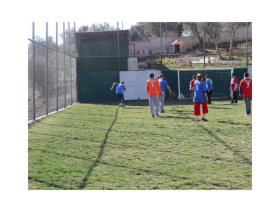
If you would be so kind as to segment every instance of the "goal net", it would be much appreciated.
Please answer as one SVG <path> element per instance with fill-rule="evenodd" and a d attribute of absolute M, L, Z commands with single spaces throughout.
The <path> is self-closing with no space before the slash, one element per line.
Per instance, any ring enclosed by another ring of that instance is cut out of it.
<path fill-rule="evenodd" d="M 215 69 L 179 69 L 178 72 L 178 99 L 191 99 L 192 97 L 192 92 L 193 91 L 189 90 L 190 84 L 191 79 L 192 81 L 193 75 L 196 75 L 201 72 L 206 83 L 205 75 L 208 75 L 209 77 L 212 81 L 213 85 L 213 89 L 212 98 L 226 98 L 230 97 L 230 88 L 231 74 L 233 73 L 233 69 L 231 68 L 225 69 L 227 68 L 219 68 Z"/>

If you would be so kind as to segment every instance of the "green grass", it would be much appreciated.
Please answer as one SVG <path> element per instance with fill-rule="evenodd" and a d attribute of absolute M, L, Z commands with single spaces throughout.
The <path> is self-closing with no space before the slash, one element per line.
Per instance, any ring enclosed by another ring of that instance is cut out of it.
<path fill-rule="evenodd" d="M 111 190 L 148 190 L 157 189 L 202 190 L 206 189 L 223 190 L 231 189 L 238 190 L 252 190 L 252 116 L 244 116 L 244 105 L 241 100 L 236 104 L 229 104 L 230 100 L 214 100 L 213 104 L 209 106 L 208 122 L 196 122 L 193 113 L 193 105 L 191 101 L 171 101 L 166 101 L 165 113 L 152 119 L 149 112 L 148 101 L 127 101 L 127 108 L 118 108 L 117 102 L 111 102 L 91 104 L 84 104 L 78 103 L 65 110 L 49 116 L 29 126 L 28 161 L 28 178 L 30 190 L 82 189 L 87 190 Z"/>

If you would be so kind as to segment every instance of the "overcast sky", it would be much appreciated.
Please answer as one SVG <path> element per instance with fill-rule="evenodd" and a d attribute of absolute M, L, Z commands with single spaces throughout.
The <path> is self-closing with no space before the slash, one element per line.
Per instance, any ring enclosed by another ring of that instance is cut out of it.
<path fill-rule="evenodd" d="M 46 36 L 46 22 L 35 22 L 35 36 L 39 35 L 41 37 L 45 38 Z M 48 22 L 48 34 L 54 38 L 54 42 L 55 41 L 56 35 L 56 23 L 54 22 Z M 136 22 L 119 22 L 119 26 L 122 30 L 122 23 L 123 23 L 123 29 L 129 29 L 131 25 L 137 24 L 136 23 Z M 90 21 L 86 21 L 84 22 L 76 22 L 76 30 L 82 25 L 90 25 L 93 23 L 97 23 L 99 22 Z M 28 38 L 32 38 L 32 23 L 28 23 Z M 58 34 L 63 33 L 63 22 L 58 22 Z M 59 35 L 58 37 L 58 42 L 59 44 L 63 42 L 62 38 Z M 108 22 L 112 25 L 116 27 L 117 27 L 117 22 Z M 70 28 L 74 27 L 74 22 L 70 22 Z M 65 29 L 68 29 L 68 22 L 65 22 Z"/>

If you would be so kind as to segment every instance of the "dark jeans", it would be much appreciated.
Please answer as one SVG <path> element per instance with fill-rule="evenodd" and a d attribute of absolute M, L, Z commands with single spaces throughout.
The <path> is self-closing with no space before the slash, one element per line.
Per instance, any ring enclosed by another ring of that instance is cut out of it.
<path fill-rule="evenodd" d="M 210 90 L 210 92 L 207 91 L 208 103 L 209 104 L 211 104 L 211 98 L 213 90 Z"/>
<path fill-rule="evenodd" d="M 124 98 L 123 94 L 117 94 L 117 95 L 121 104 L 122 102 L 124 105 Z"/>
<path fill-rule="evenodd" d="M 233 104 L 233 102 L 237 103 L 237 91 L 233 91 L 233 95 L 231 103 L 232 102 Z"/>

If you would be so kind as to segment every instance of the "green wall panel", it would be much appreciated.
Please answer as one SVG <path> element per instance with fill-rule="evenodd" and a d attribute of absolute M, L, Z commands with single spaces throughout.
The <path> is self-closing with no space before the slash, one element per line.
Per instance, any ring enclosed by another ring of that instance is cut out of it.
<path fill-rule="evenodd" d="M 161 70 L 162 74 L 164 74 L 164 80 L 166 80 L 172 91 L 173 91 L 177 94 L 176 97 L 173 98 L 168 95 L 169 93 L 169 91 L 166 91 L 166 95 L 167 94 L 165 98 L 168 99 L 176 99 L 178 95 L 178 79 L 177 70 Z"/>
<path fill-rule="evenodd" d="M 119 74 L 118 70 L 113 72 L 90 72 L 83 74 L 78 75 L 78 92 L 79 102 L 84 102 L 105 101 L 117 101 L 118 99 L 116 95 L 115 89 L 111 91 L 110 89 L 112 85 L 113 82 L 119 82 Z"/>

